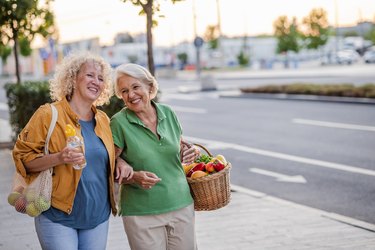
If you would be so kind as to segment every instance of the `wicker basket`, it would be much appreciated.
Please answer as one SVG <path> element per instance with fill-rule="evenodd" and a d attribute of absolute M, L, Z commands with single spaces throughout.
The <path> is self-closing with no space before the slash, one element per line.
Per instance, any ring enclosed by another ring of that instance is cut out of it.
<path fill-rule="evenodd" d="M 216 173 L 202 177 L 194 179 L 188 177 L 187 180 L 190 187 L 191 193 L 194 200 L 194 207 L 196 211 L 206 211 L 215 210 L 225 206 L 230 202 L 231 195 L 230 190 L 230 174 L 231 164 L 228 162 L 227 166 L 222 170 Z M 205 150 L 209 156 L 213 156 L 206 148 L 199 144 L 193 144 Z"/>

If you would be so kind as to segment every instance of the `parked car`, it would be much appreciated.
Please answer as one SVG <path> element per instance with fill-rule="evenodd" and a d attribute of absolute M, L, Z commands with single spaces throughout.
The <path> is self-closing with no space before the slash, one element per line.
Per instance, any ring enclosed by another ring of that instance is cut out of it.
<path fill-rule="evenodd" d="M 336 52 L 338 53 L 332 53 L 325 56 L 321 59 L 321 61 L 322 65 L 331 64 L 347 64 L 349 65 L 359 61 L 360 57 L 360 55 L 355 50 L 349 49 L 345 49 L 341 50 Z"/>
<path fill-rule="evenodd" d="M 370 50 L 366 52 L 365 53 L 363 57 L 363 58 L 366 64 L 367 63 L 375 63 L 375 50 Z"/>
<path fill-rule="evenodd" d="M 336 55 L 336 59 L 337 63 L 342 64 L 351 64 L 356 62 L 360 59 L 360 55 L 354 50 L 345 49 L 347 50 L 342 50 L 338 51 Z"/>

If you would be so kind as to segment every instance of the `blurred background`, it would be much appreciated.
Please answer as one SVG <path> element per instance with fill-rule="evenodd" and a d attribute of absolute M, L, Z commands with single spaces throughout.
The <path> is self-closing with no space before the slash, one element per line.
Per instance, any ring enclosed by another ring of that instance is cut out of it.
<path fill-rule="evenodd" d="M 4 1 L 2 9 L 0 54 L 2 58 L 0 65 L 1 76 L 16 76 L 17 66 L 21 74 L 34 78 L 39 78 L 53 73 L 56 66 L 63 56 L 74 50 L 89 50 L 102 55 L 114 67 L 121 63 L 132 62 L 151 67 L 151 71 L 161 68 L 190 71 L 223 68 L 261 69 L 296 68 L 307 65 L 317 65 L 371 63 L 375 62 L 375 54 L 373 45 L 375 41 L 375 3 L 371 0 L 290 0 L 281 2 L 276 0 L 266 0 L 259 2 L 243 0 L 215 0 L 199 1 L 195 0 L 175 1 L 132 1 L 110 0 L 106 1 L 94 0 L 16 1 Z M 33 3 L 28 8 L 30 14 L 38 8 L 46 11 L 44 15 L 34 15 L 29 18 L 24 14 L 18 17 L 7 13 L 14 13 L 26 2 Z M 153 2 L 152 27 L 148 35 L 145 9 L 138 4 L 143 2 Z M 12 18 L 18 20 L 18 30 L 10 25 Z M 15 36 L 21 49 L 15 52 Z M 21 24 L 29 23 L 29 28 L 23 27 Z M 15 59 L 15 53 L 19 55 L 19 59 Z"/>

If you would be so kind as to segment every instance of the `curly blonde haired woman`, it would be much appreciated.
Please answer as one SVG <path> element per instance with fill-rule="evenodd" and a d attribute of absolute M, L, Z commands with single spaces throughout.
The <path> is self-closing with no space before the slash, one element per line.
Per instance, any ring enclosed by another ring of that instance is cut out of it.
<path fill-rule="evenodd" d="M 17 171 L 29 181 L 36 177 L 40 171 L 53 168 L 53 186 L 51 208 L 35 218 L 35 227 L 42 249 L 105 249 L 107 240 L 109 215 L 117 213 L 114 197 L 113 183 L 114 185 L 115 160 L 114 145 L 107 115 L 95 107 L 107 103 L 112 94 L 111 83 L 111 68 L 101 57 L 88 53 L 76 53 L 65 57 L 57 69 L 54 77 L 50 82 L 51 97 L 58 112 L 58 119 L 49 144 L 50 155 L 43 155 L 44 142 L 52 116 L 50 104 L 42 105 L 34 114 L 17 139 L 13 152 L 13 157 L 16 164 Z M 66 147 L 66 137 L 64 133 L 65 127 L 68 123 L 74 127 L 79 137 L 83 138 L 85 146 L 84 154 L 75 149 Z M 132 178 L 133 172 L 131 168 L 115 171 L 118 176 L 121 172 L 122 178 Z M 75 170 L 72 165 L 81 163 L 86 159 L 87 166 L 80 170 Z"/>

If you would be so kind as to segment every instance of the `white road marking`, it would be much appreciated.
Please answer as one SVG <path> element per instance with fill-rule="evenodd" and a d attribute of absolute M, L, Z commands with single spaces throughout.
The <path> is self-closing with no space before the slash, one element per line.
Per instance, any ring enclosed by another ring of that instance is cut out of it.
<path fill-rule="evenodd" d="M 276 178 L 277 181 L 286 182 L 301 183 L 305 183 L 307 182 L 305 178 L 301 175 L 297 175 L 293 176 L 286 175 L 271 171 L 257 168 L 250 168 L 249 171 L 252 172 L 259 174 L 268 176 Z"/>
<path fill-rule="evenodd" d="M 218 141 L 210 140 L 199 138 L 194 137 L 184 136 L 185 139 L 194 142 L 198 142 L 207 144 L 207 148 L 210 148 L 210 145 L 214 145 L 217 149 L 220 145 L 223 148 L 230 148 L 245 152 L 276 158 L 286 160 L 298 162 L 318 166 L 333 169 L 360 174 L 371 176 L 375 176 L 375 171 L 367 169 L 352 166 L 336 163 L 297 156 L 281 153 L 259 149 L 240 145 L 231 143 L 227 143 Z"/>
<path fill-rule="evenodd" d="M 339 123 L 322 121 L 314 120 L 302 119 L 296 118 L 292 120 L 292 122 L 302 124 L 310 125 L 327 127 L 336 128 L 350 129 L 355 130 L 359 130 L 370 131 L 375 132 L 375 127 L 373 126 L 368 126 L 351 124 Z"/>
<path fill-rule="evenodd" d="M 187 107 L 177 106 L 172 106 L 172 107 L 174 111 L 185 112 L 194 113 L 198 113 L 202 114 L 207 113 L 207 110 L 206 109 L 196 108 Z"/>

